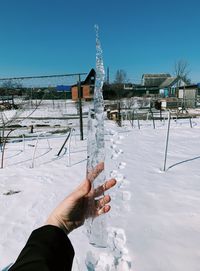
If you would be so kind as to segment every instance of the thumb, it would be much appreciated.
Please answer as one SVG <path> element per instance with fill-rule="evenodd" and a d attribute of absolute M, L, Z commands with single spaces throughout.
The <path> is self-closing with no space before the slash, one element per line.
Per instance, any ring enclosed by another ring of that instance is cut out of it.
<path fill-rule="evenodd" d="M 80 186 L 74 191 L 73 195 L 77 200 L 85 196 L 90 192 L 91 188 L 91 182 L 86 178 Z"/>

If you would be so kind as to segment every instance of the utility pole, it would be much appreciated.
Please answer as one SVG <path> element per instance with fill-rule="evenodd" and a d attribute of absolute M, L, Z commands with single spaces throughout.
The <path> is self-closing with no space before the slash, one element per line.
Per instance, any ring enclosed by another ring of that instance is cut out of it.
<path fill-rule="evenodd" d="M 109 83 L 109 67 L 107 67 L 107 81 L 106 79 L 108 85 Z"/>
<path fill-rule="evenodd" d="M 78 78 L 78 84 L 77 82 L 78 90 L 78 96 L 79 108 L 79 112 L 80 128 L 80 140 L 83 140 L 83 124 L 82 109 L 82 100 L 81 85 L 81 77 L 79 73 Z"/>

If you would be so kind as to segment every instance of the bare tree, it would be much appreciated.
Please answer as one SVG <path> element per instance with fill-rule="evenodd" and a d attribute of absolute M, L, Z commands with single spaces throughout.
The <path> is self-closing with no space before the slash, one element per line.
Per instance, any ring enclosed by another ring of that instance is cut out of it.
<path fill-rule="evenodd" d="M 22 84 L 18 81 L 15 80 L 15 81 L 11 79 L 7 79 L 9 80 L 4 81 L 1 86 L 2 88 L 9 89 L 21 88 L 22 86 Z"/>
<path fill-rule="evenodd" d="M 12 132 L 14 132 L 17 128 L 17 124 L 19 124 L 26 119 L 28 119 L 38 108 L 42 102 L 45 97 L 46 93 L 44 93 L 41 99 L 37 105 L 35 105 L 35 106 L 29 114 L 25 116 L 22 116 L 22 114 L 25 110 L 26 106 L 28 103 L 28 101 L 22 101 L 17 110 L 15 110 L 15 112 L 12 117 L 8 118 L 4 112 L 0 112 L 0 141 L 1 159 L 0 168 L 3 168 L 4 166 L 4 157 L 6 144 Z M 19 118 L 20 115 L 20 120 Z"/>
<path fill-rule="evenodd" d="M 117 96 L 117 106 L 118 110 L 117 117 L 117 122 L 120 127 L 122 125 L 121 112 L 121 100 L 122 96 L 123 86 L 128 80 L 127 81 L 127 76 L 126 72 L 122 69 L 118 69 L 116 73 L 114 82 L 114 86 Z"/>
<path fill-rule="evenodd" d="M 0 139 L 0 146 L 2 154 L 1 155 L 1 163 L 0 168 L 3 168 L 4 157 L 6 142 L 10 134 L 12 133 L 13 129 L 9 129 L 11 130 L 6 134 L 5 135 L 6 127 L 10 122 L 10 119 L 9 121 L 7 117 L 2 111 L 0 114 L 0 125 L 1 131 L 0 129 L 1 134 Z"/>
<path fill-rule="evenodd" d="M 127 76 L 126 72 L 122 69 L 118 69 L 120 70 L 117 70 L 115 77 L 114 83 L 117 84 L 123 84 L 127 82 Z"/>
<path fill-rule="evenodd" d="M 192 83 L 191 82 L 191 79 L 189 77 L 190 70 L 189 69 L 189 65 L 187 61 L 183 60 L 178 60 L 177 62 L 176 60 L 174 67 L 174 71 L 175 75 L 184 81 L 188 84 Z"/>

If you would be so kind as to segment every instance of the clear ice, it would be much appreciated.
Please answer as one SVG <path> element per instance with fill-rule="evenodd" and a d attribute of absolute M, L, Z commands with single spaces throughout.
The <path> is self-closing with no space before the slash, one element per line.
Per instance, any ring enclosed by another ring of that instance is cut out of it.
<path fill-rule="evenodd" d="M 101 162 L 104 162 L 105 158 L 105 153 L 104 130 L 104 103 L 102 91 L 103 84 L 105 76 L 103 61 L 102 50 L 99 38 L 99 29 L 97 25 L 95 25 L 96 37 L 96 74 L 94 94 L 93 105 L 89 110 L 88 119 L 88 126 L 87 159 L 87 178 L 91 178 L 91 173 L 96 166 Z M 92 199 L 89 204 L 88 212 L 91 218 L 87 219 L 86 224 L 87 234 L 89 238 L 89 242 L 93 245 L 97 247 L 106 247 L 107 245 L 106 216 L 100 216 L 94 219 L 92 217 L 92 212 L 95 203 L 94 202 L 95 199 Z M 94 181 L 90 180 L 92 184 L 92 190 L 104 183 L 105 179 L 105 171 L 103 170 Z"/>
<path fill-rule="evenodd" d="M 88 252 L 86 262 L 87 270 L 90 271 L 106 270 L 115 271 L 131 271 L 131 260 L 128 249 L 126 246 L 126 235 L 123 229 L 115 228 L 108 228 L 106 221 L 106 216 L 100 216 L 94 219 L 92 218 L 87 219 L 86 224 L 87 233 L 89 238 L 89 242 L 96 247 L 101 248 L 101 247 L 105 248 L 101 254 L 98 250 L 90 251 Z M 103 63 L 102 52 L 99 36 L 98 26 L 95 26 L 96 34 L 96 75 L 93 106 L 90 108 L 88 116 L 88 131 L 87 154 L 87 178 L 91 178 L 92 188 L 94 189 L 104 183 L 105 179 L 105 171 L 102 171 L 100 175 L 94 181 L 91 173 L 97 164 L 105 161 L 104 121 L 104 104 L 102 90 L 105 75 Z M 126 167 L 126 163 L 120 160 L 119 157 L 123 154 L 123 150 L 119 148 L 121 141 L 124 137 L 120 135 L 114 130 L 110 130 L 109 133 L 112 137 L 110 141 L 111 160 L 113 161 L 114 169 L 110 173 L 110 178 L 116 178 L 118 182 L 118 188 L 126 185 L 128 182 L 120 171 Z M 119 205 L 117 208 L 124 211 L 127 210 L 126 206 L 128 206 L 127 201 L 130 200 L 131 195 L 129 191 L 123 190 L 118 192 L 117 196 Z M 92 212 L 94 205 L 94 199 L 92 199 L 88 209 L 90 217 L 92 217 Z"/>

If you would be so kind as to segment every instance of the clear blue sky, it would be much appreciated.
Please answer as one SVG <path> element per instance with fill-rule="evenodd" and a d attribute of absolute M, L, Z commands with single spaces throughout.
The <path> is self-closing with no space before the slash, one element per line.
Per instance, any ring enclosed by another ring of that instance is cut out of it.
<path fill-rule="evenodd" d="M 88 72 L 95 64 L 95 37 L 94 24 L 98 24 L 100 28 L 100 36 L 104 54 L 105 67 L 109 66 L 111 78 L 114 78 L 117 69 L 124 69 L 131 81 L 139 81 L 143 73 L 151 73 L 168 72 L 173 74 L 175 61 L 183 59 L 189 62 L 190 76 L 194 82 L 200 82 L 200 1 L 170 0 L 166 1 L 160 0 L 100 0 L 96 1 L 88 0 L 8 0 L 1 0 L 0 13 L 0 77 L 39 75 L 80 72 Z"/>

